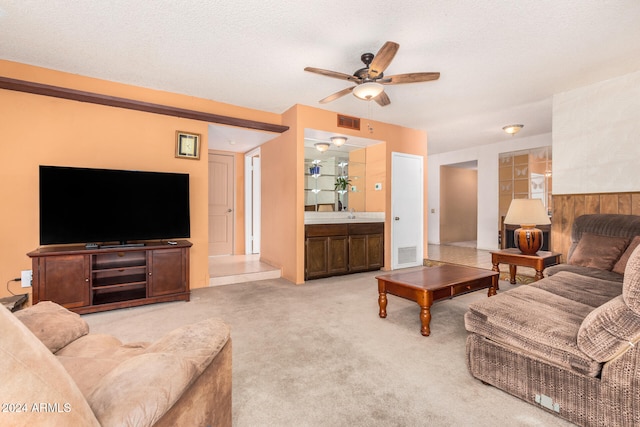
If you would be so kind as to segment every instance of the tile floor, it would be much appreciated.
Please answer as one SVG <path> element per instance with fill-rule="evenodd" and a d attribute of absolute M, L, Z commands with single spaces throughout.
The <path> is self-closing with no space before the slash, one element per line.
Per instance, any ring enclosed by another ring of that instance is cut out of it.
<path fill-rule="evenodd" d="M 266 263 L 260 261 L 260 254 L 253 254 L 251 255 L 238 255 L 209 257 L 209 265 L 210 281 L 209 286 L 214 286 L 245 282 L 252 280 L 263 280 L 281 277 L 281 270 Z"/>

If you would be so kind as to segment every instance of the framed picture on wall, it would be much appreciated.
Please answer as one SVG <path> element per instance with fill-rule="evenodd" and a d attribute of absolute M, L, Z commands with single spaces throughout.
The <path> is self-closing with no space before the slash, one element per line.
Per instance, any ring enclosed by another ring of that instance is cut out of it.
<path fill-rule="evenodd" d="M 189 133 L 181 131 L 176 131 L 176 148 L 175 157 L 179 158 L 196 159 L 196 160 L 200 158 L 200 145 L 201 135 L 197 134 Z"/>

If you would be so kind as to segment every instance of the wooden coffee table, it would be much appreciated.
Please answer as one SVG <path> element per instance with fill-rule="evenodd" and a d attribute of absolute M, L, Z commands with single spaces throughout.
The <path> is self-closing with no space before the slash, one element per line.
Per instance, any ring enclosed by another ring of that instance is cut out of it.
<path fill-rule="evenodd" d="M 519 249 L 514 248 L 510 248 L 497 251 L 491 252 L 493 271 L 500 272 L 499 267 L 500 262 L 509 264 L 510 278 L 510 283 L 515 285 L 516 281 L 517 266 L 529 267 L 534 268 L 536 272 L 535 277 L 536 281 L 543 278 L 543 270 L 547 267 L 560 263 L 562 254 L 545 251 L 539 251 L 533 255 L 526 255 L 521 253 Z"/>
<path fill-rule="evenodd" d="M 385 319 L 387 315 L 387 293 L 414 301 L 420 306 L 421 334 L 425 336 L 430 336 L 430 323 L 431 317 L 430 308 L 435 301 L 452 298 L 456 296 L 481 289 L 488 288 L 488 297 L 495 295 L 499 288 L 498 281 L 499 273 L 493 271 L 470 267 L 449 264 L 435 267 L 428 267 L 410 271 L 393 273 L 377 276 L 379 295 L 378 299 L 379 307 L 379 316 Z"/>

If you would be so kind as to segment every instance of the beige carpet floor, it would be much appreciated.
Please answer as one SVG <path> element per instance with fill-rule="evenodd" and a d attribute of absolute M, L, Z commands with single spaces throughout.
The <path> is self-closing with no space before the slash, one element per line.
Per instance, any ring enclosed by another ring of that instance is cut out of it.
<path fill-rule="evenodd" d="M 386 320 L 378 317 L 376 272 L 316 280 L 297 286 L 282 279 L 267 280 L 193 290 L 191 302 L 173 302 L 85 315 L 92 332 L 113 334 L 125 342 L 155 340 L 176 327 L 210 317 L 219 317 L 231 325 L 233 344 L 233 419 L 235 427 L 280 426 L 488 426 L 568 426 L 572 424 L 470 377 L 465 364 L 465 332 L 463 316 L 469 303 L 487 296 L 485 290 L 436 303 L 432 308 L 431 337 L 420 336 L 419 308 L 415 303 L 389 295 Z M 501 292 L 512 287 L 506 282 L 500 282 Z"/>

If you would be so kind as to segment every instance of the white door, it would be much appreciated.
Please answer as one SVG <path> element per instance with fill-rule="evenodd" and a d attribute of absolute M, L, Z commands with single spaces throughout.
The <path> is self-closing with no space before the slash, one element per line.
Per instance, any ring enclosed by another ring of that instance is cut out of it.
<path fill-rule="evenodd" d="M 260 156 L 260 148 L 245 155 L 245 204 L 246 208 L 245 215 L 245 234 L 246 238 L 245 243 L 245 254 L 258 254 L 260 251 L 261 198 L 261 179 Z"/>
<path fill-rule="evenodd" d="M 423 220 L 424 216 L 423 207 L 423 157 L 401 153 L 394 153 L 392 155 L 391 202 L 391 238 L 392 254 L 391 259 L 392 269 L 423 265 Z"/>
<path fill-rule="evenodd" d="M 209 256 L 231 255 L 233 250 L 234 209 L 234 181 L 233 156 L 209 153 Z"/>

